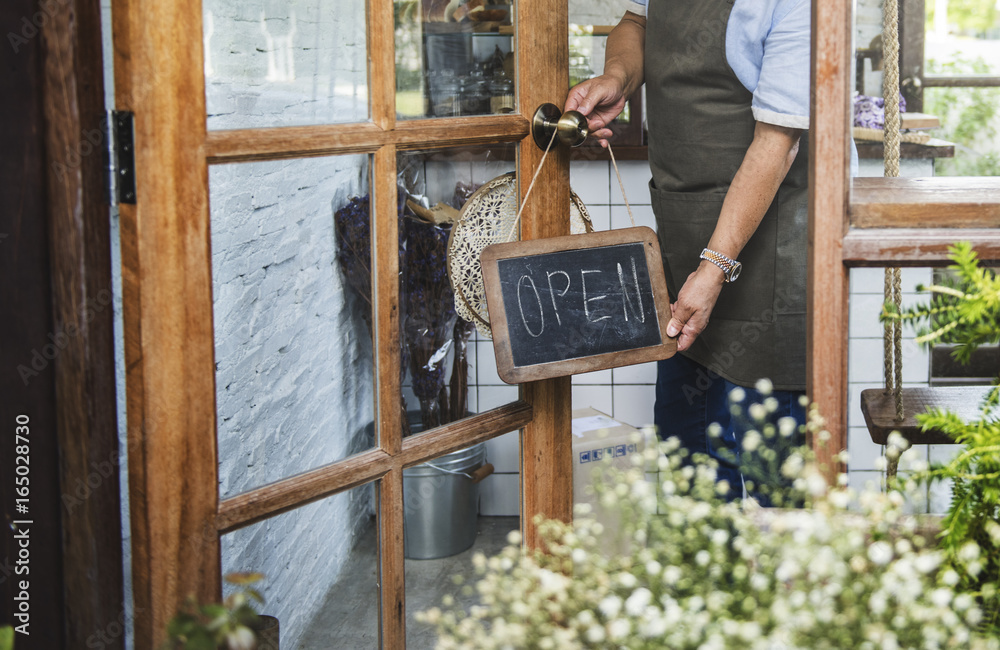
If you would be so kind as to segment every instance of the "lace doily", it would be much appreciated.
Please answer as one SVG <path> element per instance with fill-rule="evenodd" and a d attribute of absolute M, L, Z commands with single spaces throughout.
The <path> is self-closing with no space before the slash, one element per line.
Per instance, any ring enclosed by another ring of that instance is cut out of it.
<path fill-rule="evenodd" d="M 480 258 L 483 249 L 489 245 L 517 240 L 517 229 L 512 230 L 512 224 L 518 212 L 516 174 L 511 172 L 488 181 L 473 194 L 463 207 L 451 233 L 448 246 L 448 270 L 455 297 L 455 308 L 461 318 L 474 323 L 478 331 L 487 338 L 492 338 L 488 315 Z M 571 235 L 594 231 L 589 213 L 580 198 L 571 191 L 570 220 Z"/>

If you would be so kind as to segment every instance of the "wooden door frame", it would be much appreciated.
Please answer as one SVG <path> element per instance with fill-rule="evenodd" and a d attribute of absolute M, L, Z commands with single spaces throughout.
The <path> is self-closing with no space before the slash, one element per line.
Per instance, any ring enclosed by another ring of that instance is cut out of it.
<path fill-rule="evenodd" d="M 30 579 L 32 610 L 31 637 L 18 637 L 18 647 L 92 647 L 123 648 L 125 643 L 121 521 L 113 343 L 110 216 L 105 189 L 106 175 L 102 49 L 99 0 L 68 0 L 57 4 L 18 0 L 3 6 L 4 24 L 10 25 L 11 74 L 4 77 L 9 134 L 4 182 L 5 205 L 18 207 L 4 213 L 3 259 L 11 261 L 3 288 L 10 291 L 12 319 L 5 319 L 3 340 L 15 354 L 10 357 L 13 380 L 3 390 L 5 404 L 30 417 L 32 552 Z M 20 582 L 10 575 L 3 592 Z"/>
<path fill-rule="evenodd" d="M 571 513 L 572 471 L 568 432 L 571 413 L 571 386 L 568 378 L 523 386 L 522 400 L 405 440 L 399 436 L 399 372 L 377 372 L 376 399 L 380 446 L 356 456 L 219 502 L 217 482 L 213 325 L 209 247 L 208 164 L 349 153 L 371 154 L 373 178 L 394 178 L 397 152 L 433 147 L 522 141 L 529 135 L 529 117 L 540 102 L 563 103 L 568 83 L 568 38 L 552 38 L 552 34 L 568 34 L 568 8 L 540 0 L 520 0 L 517 9 L 519 52 L 531 48 L 530 60 L 518 66 L 518 115 L 395 122 L 394 52 L 384 44 L 394 42 L 393 4 L 388 0 L 368 0 L 371 122 L 360 124 L 221 131 L 206 131 L 202 41 L 200 1 L 114 0 L 116 108 L 135 111 L 137 205 L 121 207 L 127 400 L 137 648 L 154 648 L 162 639 L 165 625 L 188 593 L 206 601 L 220 598 L 220 534 L 373 480 L 379 487 L 379 539 L 383 554 L 381 642 L 384 648 L 405 646 L 402 525 L 402 469 L 453 449 L 522 427 L 522 518 L 529 542 L 538 541 L 528 523 L 536 513 L 568 519 Z M 375 333 L 378 342 L 399 341 L 398 291 L 397 219 L 377 219 L 373 227 L 375 258 Z M 554 213 L 568 213 L 568 183 L 568 154 L 555 150 L 538 178 L 550 191 L 533 193 L 521 216 L 524 237 L 563 234 L 565 220 L 547 218 Z M 371 185 L 374 214 L 396 214 L 396 190 Z M 519 149 L 519 178 L 531 178 L 542 154 L 528 141 Z M 399 368 L 399 344 L 377 345 L 375 368 Z M 178 47 L 176 34 L 188 34 L 184 47 Z"/>

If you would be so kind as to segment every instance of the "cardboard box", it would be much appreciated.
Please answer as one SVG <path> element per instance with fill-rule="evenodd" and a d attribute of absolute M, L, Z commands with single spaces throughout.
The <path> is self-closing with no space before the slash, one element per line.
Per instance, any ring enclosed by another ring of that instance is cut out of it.
<path fill-rule="evenodd" d="M 644 453 L 647 447 L 659 443 L 652 431 L 641 431 L 592 408 L 585 408 L 572 411 L 572 433 L 574 504 L 586 503 L 591 505 L 593 515 L 604 527 L 605 533 L 602 537 L 602 544 L 610 552 L 624 552 L 628 547 L 628 541 L 619 538 L 620 524 L 618 513 L 601 506 L 593 488 L 599 468 L 613 467 L 624 471 L 634 467 L 633 457 Z M 656 483 L 657 469 L 653 463 L 646 467 L 646 480 Z"/>
<path fill-rule="evenodd" d="M 639 430 L 628 424 L 615 419 L 593 408 L 575 409 L 572 414 L 574 503 L 596 503 L 596 497 L 590 488 L 594 482 L 595 469 L 606 464 L 622 470 L 634 467 L 632 456 L 643 453 L 647 447 L 659 444 L 656 435 L 649 430 Z M 656 480 L 657 467 L 655 463 L 651 463 L 646 469 L 647 480 Z"/>

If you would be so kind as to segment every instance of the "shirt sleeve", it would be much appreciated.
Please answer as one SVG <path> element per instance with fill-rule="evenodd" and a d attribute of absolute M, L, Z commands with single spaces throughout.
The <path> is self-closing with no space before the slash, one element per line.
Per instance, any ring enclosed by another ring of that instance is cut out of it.
<path fill-rule="evenodd" d="M 811 33 L 810 12 L 811 8 L 809 0 L 799 0 L 782 16 L 777 17 L 765 39 L 760 75 L 757 87 L 753 90 L 752 109 L 754 118 L 758 121 L 790 128 L 808 129 L 809 125 L 810 95 L 810 37 Z"/>
<path fill-rule="evenodd" d="M 623 0 L 622 3 L 626 11 L 642 16 L 646 16 L 647 12 L 647 0 Z"/>

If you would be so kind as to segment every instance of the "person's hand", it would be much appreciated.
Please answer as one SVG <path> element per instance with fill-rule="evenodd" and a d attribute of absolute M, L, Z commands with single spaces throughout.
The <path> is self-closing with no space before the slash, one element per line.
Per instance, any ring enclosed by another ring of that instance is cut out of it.
<path fill-rule="evenodd" d="M 564 111 L 575 110 L 583 114 L 588 120 L 588 127 L 592 136 L 598 138 L 602 146 L 607 147 L 607 138 L 611 137 L 612 131 L 606 128 L 624 109 L 627 98 L 624 93 L 622 81 L 610 75 L 602 75 L 583 82 L 571 89 L 564 106 Z"/>
<path fill-rule="evenodd" d="M 724 281 L 723 271 L 712 263 L 702 262 L 698 269 L 690 274 L 679 292 L 677 300 L 671 304 L 671 317 L 667 329 L 667 336 L 677 339 L 679 351 L 687 350 L 708 324 L 711 313 L 716 303 Z"/>

